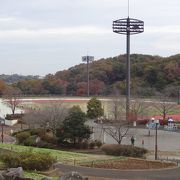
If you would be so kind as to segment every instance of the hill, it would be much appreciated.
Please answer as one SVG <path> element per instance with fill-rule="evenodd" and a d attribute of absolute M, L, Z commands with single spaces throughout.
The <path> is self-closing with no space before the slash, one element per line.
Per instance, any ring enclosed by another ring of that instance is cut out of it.
<path fill-rule="evenodd" d="M 172 96 L 177 96 L 177 92 L 180 87 L 180 54 L 168 57 L 153 56 L 149 55 L 135 54 L 131 54 L 131 90 L 132 94 L 140 96 L 151 96 L 160 93 L 168 92 Z M 21 89 L 24 94 L 48 94 L 71 95 L 75 95 L 82 96 L 86 95 L 86 90 L 87 86 L 86 82 L 87 78 L 87 71 L 86 64 L 80 64 L 65 70 L 56 72 L 54 75 L 50 74 L 45 77 L 44 79 L 26 80 L 21 81 L 15 84 L 17 87 Z M 91 63 L 89 68 L 90 80 L 90 95 L 109 95 L 113 94 L 117 89 L 121 94 L 125 94 L 126 62 L 126 55 L 119 55 L 121 56 L 102 59 L 98 60 Z"/>
<path fill-rule="evenodd" d="M 26 80 L 38 79 L 39 77 L 40 76 L 35 76 L 29 75 L 25 76 L 16 74 L 9 75 L 1 74 L 0 76 L 0 80 L 1 80 L 8 84 L 17 83 L 15 82 Z"/>

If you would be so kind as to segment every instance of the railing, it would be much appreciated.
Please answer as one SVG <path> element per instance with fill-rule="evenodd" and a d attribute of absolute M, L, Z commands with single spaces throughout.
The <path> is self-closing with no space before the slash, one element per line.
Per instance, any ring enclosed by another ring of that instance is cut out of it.
<path fill-rule="evenodd" d="M 173 125 L 164 125 L 164 130 L 171 131 L 178 131 L 176 130 L 180 129 L 180 125 L 178 124 L 179 125 L 175 124 Z"/>

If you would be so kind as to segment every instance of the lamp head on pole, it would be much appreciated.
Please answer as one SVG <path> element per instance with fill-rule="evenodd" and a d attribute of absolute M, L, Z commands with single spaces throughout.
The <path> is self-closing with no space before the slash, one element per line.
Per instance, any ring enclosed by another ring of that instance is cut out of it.
<path fill-rule="evenodd" d="M 159 120 L 157 119 L 153 121 L 156 123 L 154 124 L 159 124 Z"/>
<path fill-rule="evenodd" d="M 130 34 L 130 35 L 142 33 L 144 32 L 144 22 L 140 20 L 131 18 L 127 17 L 129 18 L 120 19 L 113 21 L 113 32 L 120 34 L 122 34 L 126 35 L 128 31 Z"/>
<path fill-rule="evenodd" d="M 90 56 L 86 55 L 88 56 L 83 56 L 82 59 L 83 62 L 92 62 L 94 60 L 94 56 Z"/>

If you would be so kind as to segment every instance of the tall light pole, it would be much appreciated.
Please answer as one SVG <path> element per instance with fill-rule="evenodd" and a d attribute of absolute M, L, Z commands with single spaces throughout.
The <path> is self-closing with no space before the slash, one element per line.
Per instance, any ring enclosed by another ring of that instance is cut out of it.
<path fill-rule="evenodd" d="M 89 63 L 93 61 L 94 60 L 94 56 L 90 56 L 86 55 L 88 56 L 83 56 L 82 59 L 83 62 L 87 62 L 87 96 L 89 96 Z"/>
<path fill-rule="evenodd" d="M 130 35 L 138 34 L 144 32 L 144 22 L 140 20 L 136 19 L 129 18 L 129 15 L 127 18 L 121 19 L 120 19 L 113 21 L 113 32 L 120 34 L 126 35 L 126 54 L 127 58 L 126 63 L 126 118 L 127 122 L 129 120 L 130 102 Z"/>
<path fill-rule="evenodd" d="M 155 160 L 159 159 L 158 158 L 157 155 L 158 149 L 157 136 L 157 131 L 159 123 L 159 120 L 155 120 Z"/>

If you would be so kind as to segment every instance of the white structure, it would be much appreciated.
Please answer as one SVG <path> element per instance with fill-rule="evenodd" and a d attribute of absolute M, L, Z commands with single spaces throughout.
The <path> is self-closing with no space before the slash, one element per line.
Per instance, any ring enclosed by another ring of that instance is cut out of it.
<path fill-rule="evenodd" d="M 12 114 L 12 111 L 10 107 L 7 107 L 9 106 L 5 103 L 4 103 L 2 99 L 0 99 L 0 118 L 5 119 L 7 113 L 8 114 Z M 18 122 L 18 120 L 5 120 L 5 125 L 12 126 Z M 15 110 L 15 113 L 20 113 L 24 112 L 24 111 L 18 108 Z"/>
<path fill-rule="evenodd" d="M 12 126 L 18 123 L 18 120 L 6 120 L 5 118 L 5 125 L 10 126 Z"/>

